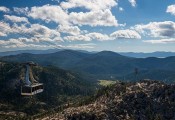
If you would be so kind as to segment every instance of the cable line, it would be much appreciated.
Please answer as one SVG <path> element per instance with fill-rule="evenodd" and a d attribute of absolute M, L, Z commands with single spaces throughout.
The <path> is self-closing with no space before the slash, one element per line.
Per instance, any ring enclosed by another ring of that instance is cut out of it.
<path fill-rule="evenodd" d="M 44 44 L 47 45 L 51 45 L 55 48 L 58 49 L 62 48 L 62 47 L 54 43 L 47 41 L 39 41 L 39 42 Z M 22 32 L 23 33 L 15 33 L 18 34 L 24 37 L 30 38 L 35 37 L 33 35 L 24 33 L 22 31 L 18 29 L 18 30 Z M 3 26 L 0 26 L 0 28 L 3 28 L 7 30 L 11 31 L 11 29 L 9 29 Z M 39 33 L 38 35 L 40 35 Z M 2 23 L 2 22 L 1 21 L 1 23 Z"/>

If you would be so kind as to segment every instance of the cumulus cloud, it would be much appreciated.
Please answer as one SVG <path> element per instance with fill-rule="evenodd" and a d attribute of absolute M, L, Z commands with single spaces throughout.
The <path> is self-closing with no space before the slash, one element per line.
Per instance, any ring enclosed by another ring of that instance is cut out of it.
<path fill-rule="evenodd" d="M 33 43 L 29 43 L 31 42 L 31 39 L 25 38 L 18 38 L 16 39 L 12 38 L 8 40 L 0 40 L 0 46 L 6 48 L 24 48 L 33 46 L 37 46 Z"/>
<path fill-rule="evenodd" d="M 57 2 L 58 2 L 59 4 L 60 0 L 52 0 L 50 1 Z"/>
<path fill-rule="evenodd" d="M 58 31 L 63 33 L 67 33 L 72 35 L 76 35 L 80 34 L 80 30 L 81 31 L 78 26 L 73 26 L 63 25 L 59 25 L 58 27 Z"/>
<path fill-rule="evenodd" d="M 19 22 L 24 22 L 29 23 L 28 19 L 25 17 L 20 17 L 12 15 L 11 16 L 9 15 L 4 15 L 4 18 L 7 20 L 9 20 L 16 23 Z"/>
<path fill-rule="evenodd" d="M 171 39 L 167 39 L 153 40 L 145 40 L 143 41 L 147 43 L 158 44 L 162 44 L 171 43 L 175 43 L 175 38 L 169 38 Z"/>
<path fill-rule="evenodd" d="M 13 45 L 11 44 L 15 45 L 13 44 L 17 45 L 20 45 L 24 43 L 19 40 L 15 39 L 10 39 L 8 40 L 0 40 L 0 44 L 1 46 L 4 45 L 2 46 Z"/>
<path fill-rule="evenodd" d="M 18 26 L 20 25 L 14 24 L 13 27 L 13 31 L 14 33 L 18 33 L 23 34 L 28 37 L 33 37 L 33 40 L 38 42 L 41 41 L 52 41 L 56 40 L 58 41 L 62 41 L 61 36 L 60 38 L 60 34 L 57 30 L 51 29 L 45 26 L 38 24 L 31 24 L 30 27 L 26 27 L 25 25 Z"/>
<path fill-rule="evenodd" d="M 81 25 L 79 26 L 83 25 L 98 26 L 118 26 L 118 23 L 115 17 L 115 15 L 114 17 L 109 9 L 107 9 L 103 11 L 102 10 L 98 11 L 92 11 L 84 13 L 82 12 L 77 13 L 75 12 L 70 13 L 70 21 L 74 24 Z"/>
<path fill-rule="evenodd" d="M 88 33 L 83 35 L 69 36 L 64 37 L 64 40 L 73 41 L 89 41 L 96 40 L 100 41 L 111 40 L 111 39 L 108 35 L 95 32 L 91 32 L 93 33 Z"/>
<path fill-rule="evenodd" d="M 80 48 L 82 49 L 89 48 L 87 49 L 94 48 L 95 45 L 97 45 L 93 43 L 77 44 L 64 45 L 58 44 L 40 44 L 32 41 L 31 39 L 25 38 L 21 37 L 23 38 L 20 38 L 16 39 L 12 38 L 8 40 L 0 40 L 0 44 L 1 48 L 26 48 L 24 49 L 29 48 L 36 48 L 34 49 L 39 48 L 43 49 L 54 48 L 52 47 L 56 48 L 73 49 L 78 49 Z"/>
<path fill-rule="evenodd" d="M 169 21 L 165 21 L 163 22 L 151 22 L 148 24 L 142 25 L 144 24 L 140 25 L 136 25 L 135 27 L 132 27 L 132 29 L 136 30 L 136 31 L 145 35 L 148 35 L 154 37 L 174 37 L 175 35 L 175 22 Z"/>
<path fill-rule="evenodd" d="M 110 36 L 114 39 L 141 39 L 141 37 L 139 33 L 133 30 L 127 29 L 125 30 L 120 30 L 113 32 Z"/>
<path fill-rule="evenodd" d="M 93 40 L 97 40 L 100 41 L 111 40 L 111 39 L 108 35 L 95 32 L 91 33 L 85 35 L 89 37 Z"/>
<path fill-rule="evenodd" d="M 0 36 L 6 36 L 10 34 L 19 34 L 20 36 L 24 36 L 28 38 L 30 38 L 34 41 L 36 42 L 43 41 L 62 41 L 62 39 L 59 32 L 57 30 L 53 29 L 51 29 L 43 25 L 37 24 L 28 24 L 26 27 L 26 24 L 22 24 L 20 25 L 16 24 L 16 23 L 11 26 L 7 23 L 3 22 L 0 22 Z"/>
<path fill-rule="evenodd" d="M 43 5 L 45 6 L 37 7 L 32 7 L 30 12 L 28 12 L 28 16 L 33 18 L 35 19 L 39 19 L 43 20 L 47 22 L 53 22 L 51 21 L 61 24 L 68 24 L 68 20 L 69 16 L 68 15 L 60 6 L 52 5 Z"/>
<path fill-rule="evenodd" d="M 125 24 L 118 24 L 117 20 L 111 11 L 111 8 L 117 6 L 119 0 L 66 0 L 68 1 L 61 2 L 60 5 L 50 5 L 36 6 L 29 8 L 28 7 L 22 8 L 14 7 L 13 9 L 14 13 L 26 15 L 26 17 L 21 17 L 13 15 L 4 15 L 5 20 L 13 22 L 10 24 L 3 22 L 0 23 L 0 36 L 7 36 L 11 34 L 19 34 L 20 37 L 16 39 L 12 38 L 8 40 L 0 41 L 1 46 L 3 45 L 7 47 L 39 47 L 43 46 L 41 42 L 46 42 L 48 41 L 52 43 L 56 42 L 71 41 L 84 41 L 88 42 L 94 40 L 101 41 L 118 39 L 122 38 L 133 39 L 140 39 L 141 37 L 136 31 L 132 30 L 120 30 L 113 33 L 109 35 L 96 32 L 89 33 L 85 30 L 80 30 L 81 26 L 85 25 L 93 27 L 96 26 L 125 26 Z M 53 22 L 57 24 L 58 28 L 54 29 L 50 29 L 50 28 L 44 25 L 38 24 L 33 24 L 29 23 L 28 18 L 29 17 L 35 19 L 39 19 L 44 21 L 48 23 L 49 22 Z M 79 44 L 77 45 L 60 46 L 60 47 L 71 48 L 91 48 L 95 46 L 94 44 Z M 75 8 L 80 8 L 84 10 L 84 8 L 86 12 L 73 12 L 68 9 Z M 0 7 L 0 11 L 7 12 L 11 11 L 9 9 L 4 7 Z M 136 5 L 133 0 L 128 0 L 132 3 L 132 7 Z M 62 40 L 61 33 L 65 33 L 69 36 L 64 36 Z M 123 11 L 123 8 L 119 7 L 119 11 Z M 55 46 L 54 44 L 49 46 Z"/>
<path fill-rule="evenodd" d="M 31 42 L 31 40 L 27 38 L 20 38 L 16 39 L 12 38 L 8 40 L 0 40 L 0 46 L 4 48 L 52 48 L 56 46 L 51 45 L 47 45 L 43 44 L 45 45 L 41 44 L 37 44 L 33 42 Z"/>
<path fill-rule="evenodd" d="M 133 7 L 136 7 L 136 0 L 129 0 L 129 1 Z"/>
<path fill-rule="evenodd" d="M 7 36 L 11 31 L 12 33 L 10 25 L 7 23 L 0 21 L 0 36 Z"/>
<path fill-rule="evenodd" d="M 67 9 L 79 7 L 87 8 L 86 9 L 95 11 L 98 10 L 96 11 L 100 10 L 104 10 L 109 9 L 117 5 L 117 1 L 115 0 L 69 0 L 66 2 L 62 2 L 61 5 L 62 8 Z"/>
<path fill-rule="evenodd" d="M 171 14 L 174 15 L 175 15 L 175 5 L 170 5 L 169 7 L 168 5 L 166 12 Z"/>
<path fill-rule="evenodd" d="M 98 26 L 118 26 L 118 23 L 115 17 L 111 12 L 110 9 L 106 9 L 104 10 L 99 8 L 99 10 L 91 10 L 88 12 L 70 12 L 69 14 L 67 10 L 63 10 L 60 6 L 52 5 L 43 5 L 45 6 L 37 7 L 32 7 L 30 11 L 28 12 L 28 16 L 33 18 L 35 19 L 39 19 L 43 20 L 47 22 L 54 22 L 63 25 L 77 25 L 82 26 L 80 25 Z M 106 8 L 111 8 L 107 5 L 108 7 Z M 103 7 L 103 4 L 102 5 Z"/>
<path fill-rule="evenodd" d="M 49 29 L 48 27 L 38 24 L 32 24 L 31 26 L 26 32 L 31 34 L 35 36 L 36 37 L 37 37 L 52 38 L 56 36 L 60 36 L 60 33 L 55 30 Z"/>
<path fill-rule="evenodd" d="M 22 8 L 14 7 L 13 6 L 13 10 L 18 14 L 23 14 L 27 15 L 27 14 L 29 10 L 29 8 L 27 7 Z"/>
<path fill-rule="evenodd" d="M 62 39 L 69 41 L 90 41 L 94 40 L 101 41 L 113 40 L 118 39 L 141 39 L 141 37 L 139 33 L 133 30 L 126 29 L 128 30 L 119 30 L 114 32 L 109 35 L 95 32 L 85 34 L 81 35 L 71 36 L 66 36 Z"/>
<path fill-rule="evenodd" d="M 0 31 L 0 36 L 7 36 L 5 33 L 1 32 Z"/>
<path fill-rule="evenodd" d="M 110 9 L 115 6 L 117 5 L 117 1 L 113 0 L 87 0 L 69 0 L 69 1 L 61 3 L 61 7 L 64 9 L 68 9 L 73 8 L 82 7 L 87 9 L 91 11 L 87 12 L 71 12 L 69 16 L 69 19 L 71 23 L 78 25 L 82 25 L 99 26 L 118 26 L 118 23 L 115 17 L 116 16 L 113 16 Z"/>
<path fill-rule="evenodd" d="M 74 36 L 68 36 L 64 37 L 64 40 L 71 41 L 91 41 L 91 38 L 85 35 L 78 35 Z"/>
<path fill-rule="evenodd" d="M 0 6 L 0 10 L 1 12 L 5 12 L 6 13 L 10 11 L 10 9 L 6 7 L 2 6 Z"/>

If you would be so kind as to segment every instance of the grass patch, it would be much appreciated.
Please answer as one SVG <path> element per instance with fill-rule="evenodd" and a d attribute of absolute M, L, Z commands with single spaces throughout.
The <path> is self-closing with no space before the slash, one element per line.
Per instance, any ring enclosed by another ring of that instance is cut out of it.
<path fill-rule="evenodd" d="M 108 80 L 98 80 L 98 84 L 102 86 L 107 86 L 112 85 L 116 83 L 116 81 Z"/>

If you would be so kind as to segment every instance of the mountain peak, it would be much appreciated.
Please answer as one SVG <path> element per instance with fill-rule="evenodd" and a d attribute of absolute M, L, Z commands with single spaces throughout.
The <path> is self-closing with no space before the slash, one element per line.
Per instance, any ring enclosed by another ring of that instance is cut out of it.
<path fill-rule="evenodd" d="M 97 55 L 110 56 L 115 56 L 126 57 L 124 56 L 123 56 L 115 52 L 109 51 L 102 51 L 95 54 Z"/>

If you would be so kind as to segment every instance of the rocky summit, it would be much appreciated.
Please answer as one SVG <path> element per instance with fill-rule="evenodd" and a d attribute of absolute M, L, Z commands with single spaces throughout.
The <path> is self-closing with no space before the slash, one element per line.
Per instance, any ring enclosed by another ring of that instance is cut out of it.
<path fill-rule="evenodd" d="M 47 117 L 42 120 L 46 120 L 48 119 L 57 120 L 175 120 L 175 85 L 173 84 L 166 84 L 161 82 L 150 80 L 144 80 L 142 81 L 133 83 L 127 82 L 117 82 L 116 84 L 103 88 L 100 90 L 98 92 L 95 96 L 93 101 L 89 104 L 77 107 L 70 107 L 61 112 L 56 114 L 51 117 Z"/>

